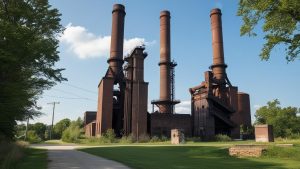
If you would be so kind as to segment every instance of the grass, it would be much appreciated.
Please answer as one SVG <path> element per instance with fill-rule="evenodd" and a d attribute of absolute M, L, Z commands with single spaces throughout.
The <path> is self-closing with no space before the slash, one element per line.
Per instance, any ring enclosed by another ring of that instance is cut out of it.
<path fill-rule="evenodd" d="M 46 169 L 47 167 L 47 150 L 41 149 L 26 148 L 24 151 L 25 155 L 22 159 L 18 161 L 15 167 L 15 169 Z"/>
<path fill-rule="evenodd" d="M 45 150 L 28 148 L 28 143 L 22 142 L 1 142 L 0 147 L 0 169 L 46 169 L 47 167 L 47 151 Z"/>
<path fill-rule="evenodd" d="M 139 144 L 123 146 L 111 146 L 91 148 L 79 149 L 82 151 L 120 162 L 135 169 L 194 169 L 230 169 L 234 168 L 241 169 L 263 169 L 267 168 L 274 169 L 300 169 L 300 147 L 297 146 L 286 149 L 287 148 L 273 148 L 272 151 L 265 153 L 261 158 L 240 158 L 230 157 L 228 154 L 228 146 L 235 144 L 240 144 L 246 142 L 204 142 L 202 143 L 190 143 L 183 145 L 176 146 L 172 145 L 147 145 Z M 298 153 L 291 158 L 290 158 L 293 153 Z M 245 143 L 254 143 L 249 141 Z"/>
<path fill-rule="evenodd" d="M 71 144 L 69 143 L 64 142 L 61 140 L 48 140 L 40 143 L 43 144 Z"/>

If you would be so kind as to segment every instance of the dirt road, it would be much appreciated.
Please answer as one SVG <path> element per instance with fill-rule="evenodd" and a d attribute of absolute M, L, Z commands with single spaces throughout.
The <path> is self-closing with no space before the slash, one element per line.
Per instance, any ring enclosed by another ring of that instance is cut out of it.
<path fill-rule="evenodd" d="M 78 147 L 74 145 L 34 145 L 30 147 L 48 149 L 48 169 L 130 169 L 130 168 L 120 163 L 113 161 L 109 160 L 96 156 L 83 152 L 74 149 Z"/>

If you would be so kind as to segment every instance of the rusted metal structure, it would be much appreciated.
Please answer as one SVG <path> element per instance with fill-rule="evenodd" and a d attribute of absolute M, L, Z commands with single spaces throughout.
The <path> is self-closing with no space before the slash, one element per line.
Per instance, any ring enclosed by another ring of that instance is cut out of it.
<path fill-rule="evenodd" d="M 141 135 L 146 134 L 171 137 L 171 129 L 180 129 L 187 136 L 199 136 L 205 139 L 211 139 L 217 134 L 226 134 L 234 138 L 239 138 L 240 134 L 240 125 L 251 126 L 250 107 L 250 99 L 247 93 L 238 92 L 238 88 L 231 85 L 226 73 L 226 66 L 224 56 L 221 14 L 221 9 L 213 9 L 210 14 L 212 35 L 213 55 L 213 63 L 210 67 L 211 70 L 204 73 L 205 80 L 200 85 L 190 88 L 191 100 L 191 115 L 187 114 L 176 114 L 174 111 L 174 106 L 181 101 L 175 99 L 174 69 L 177 64 L 171 60 L 170 11 L 162 11 L 160 15 L 160 95 L 159 100 L 152 101 L 152 104 L 158 106 L 159 110 L 151 114 L 147 113 L 148 83 L 144 81 L 144 60 L 147 56 L 144 46 L 138 46 L 123 58 L 124 27 L 125 9 L 123 5 L 117 4 L 113 6 L 112 17 L 112 27 L 110 56 L 107 62 L 109 66 L 105 75 L 101 80 L 98 86 L 98 108 L 96 113 L 88 112 L 85 113 L 85 130 L 87 136 L 100 136 L 105 133 L 108 129 L 114 129 L 115 133 L 118 137 L 131 134 L 137 141 Z"/>
<path fill-rule="evenodd" d="M 175 100 L 174 95 L 175 97 L 174 84 L 174 70 L 176 65 L 178 64 L 173 61 L 171 61 L 171 43 L 170 22 L 170 12 L 165 10 L 166 11 L 161 11 L 160 16 L 160 60 L 159 64 L 160 68 L 160 96 L 159 100 L 153 100 L 151 103 L 154 105 L 158 106 L 160 114 L 161 113 L 174 113 L 174 105 L 180 103 L 180 101 L 179 100 Z"/>
<path fill-rule="evenodd" d="M 125 78 L 126 86 L 125 90 L 124 117 L 124 134 L 127 135 L 131 134 L 136 139 L 143 135 L 147 134 L 147 113 L 148 83 L 144 81 L 144 60 L 147 56 L 147 53 L 143 51 L 146 49 L 142 46 L 137 47 L 124 59 L 127 63 L 125 67 Z"/>
<path fill-rule="evenodd" d="M 173 61 L 171 61 L 171 45 L 170 22 L 170 12 L 165 10 L 160 13 L 160 60 L 159 64 L 160 70 L 160 96 L 159 100 L 153 100 L 151 103 L 159 108 L 159 110 L 150 114 L 150 134 L 158 136 L 165 136 L 170 137 L 171 131 L 173 129 L 180 129 L 184 132 L 186 136 L 191 136 L 191 116 L 188 114 L 176 114 L 174 111 L 175 104 L 181 103 L 180 101 L 175 99 L 175 84 L 174 82 L 175 78 L 175 74 L 174 69 L 177 64 Z"/>
<path fill-rule="evenodd" d="M 251 125 L 249 95 L 244 93 L 238 93 L 238 89 L 236 86 L 232 86 L 227 76 L 226 71 L 226 66 L 224 58 L 223 39 L 222 32 L 221 9 L 214 9 L 210 11 L 212 38 L 213 54 L 213 63 L 210 67 L 211 71 L 204 72 L 205 81 L 199 85 L 190 89 L 191 96 L 192 120 L 192 130 L 194 136 L 199 136 L 205 139 L 212 139 L 217 134 L 226 134 L 234 138 L 239 138 L 240 134 L 240 125 L 244 124 Z"/>
<path fill-rule="evenodd" d="M 137 47 L 124 59 L 127 63 L 124 70 L 123 65 L 124 62 L 123 55 L 124 28 L 125 8 L 122 4 L 116 4 L 113 6 L 112 17 L 112 30 L 111 39 L 110 56 L 108 60 L 109 67 L 105 75 L 101 80 L 98 86 L 98 106 L 96 118 L 96 136 L 100 136 L 109 129 L 113 129 L 118 137 L 132 133 L 134 137 L 147 133 L 147 97 L 148 83 L 144 82 L 144 60 L 147 55 L 144 51 L 145 47 L 141 46 Z"/>

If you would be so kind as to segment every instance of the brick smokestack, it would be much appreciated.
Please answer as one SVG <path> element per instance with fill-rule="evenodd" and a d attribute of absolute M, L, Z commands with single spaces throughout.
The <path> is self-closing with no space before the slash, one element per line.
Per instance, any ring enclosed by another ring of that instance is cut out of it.
<path fill-rule="evenodd" d="M 170 69 L 171 65 L 170 58 L 171 53 L 170 44 L 170 12 L 168 11 L 162 11 L 160 14 L 160 60 L 159 64 L 160 68 L 160 100 L 163 101 L 170 101 L 171 99 L 171 84 Z M 167 113 L 171 111 L 171 105 L 165 104 L 163 104 L 159 106 L 160 112 L 165 113 Z"/>
<path fill-rule="evenodd" d="M 214 78 L 220 83 L 225 83 L 226 75 L 226 70 L 225 70 L 227 66 L 224 61 L 224 53 L 223 44 L 222 27 L 222 23 L 221 16 L 222 14 L 220 9 L 216 8 L 214 9 L 212 9 L 210 13 L 211 23 L 212 40 L 213 52 L 213 63 L 211 66 Z"/>
<path fill-rule="evenodd" d="M 124 32 L 124 19 L 126 14 L 124 6 L 120 4 L 116 4 L 113 6 L 112 17 L 112 25 L 111 40 L 110 53 L 110 57 L 108 60 L 108 62 L 112 72 L 109 73 L 109 76 L 113 76 L 117 74 L 122 70 L 123 58 L 123 52 Z"/>

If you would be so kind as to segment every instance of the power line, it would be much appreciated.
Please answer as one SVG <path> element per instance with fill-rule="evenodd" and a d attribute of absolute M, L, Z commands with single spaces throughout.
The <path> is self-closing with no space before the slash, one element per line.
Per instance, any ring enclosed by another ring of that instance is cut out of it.
<path fill-rule="evenodd" d="M 89 99 L 91 98 L 83 97 L 81 96 L 71 92 L 66 91 L 59 89 L 54 89 L 53 87 L 53 90 L 55 90 L 65 94 L 67 94 L 75 96 L 79 98 Z"/>
<path fill-rule="evenodd" d="M 90 93 L 97 94 L 97 92 L 85 89 L 74 85 L 72 85 L 64 82 L 60 83 L 74 88 L 79 89 L 86 92 Z"/>
<path fill-rule="evenodd" d="M 55 98 L 65 99 L 74 100 L 83 100 L 92 101 L 97 101 L 89 98 L 77 97 L 76 98 L 74 97 L 75 98 L 69 97 L 56 96 L 52 95 L 43 95 L 43 96 Z"/>

